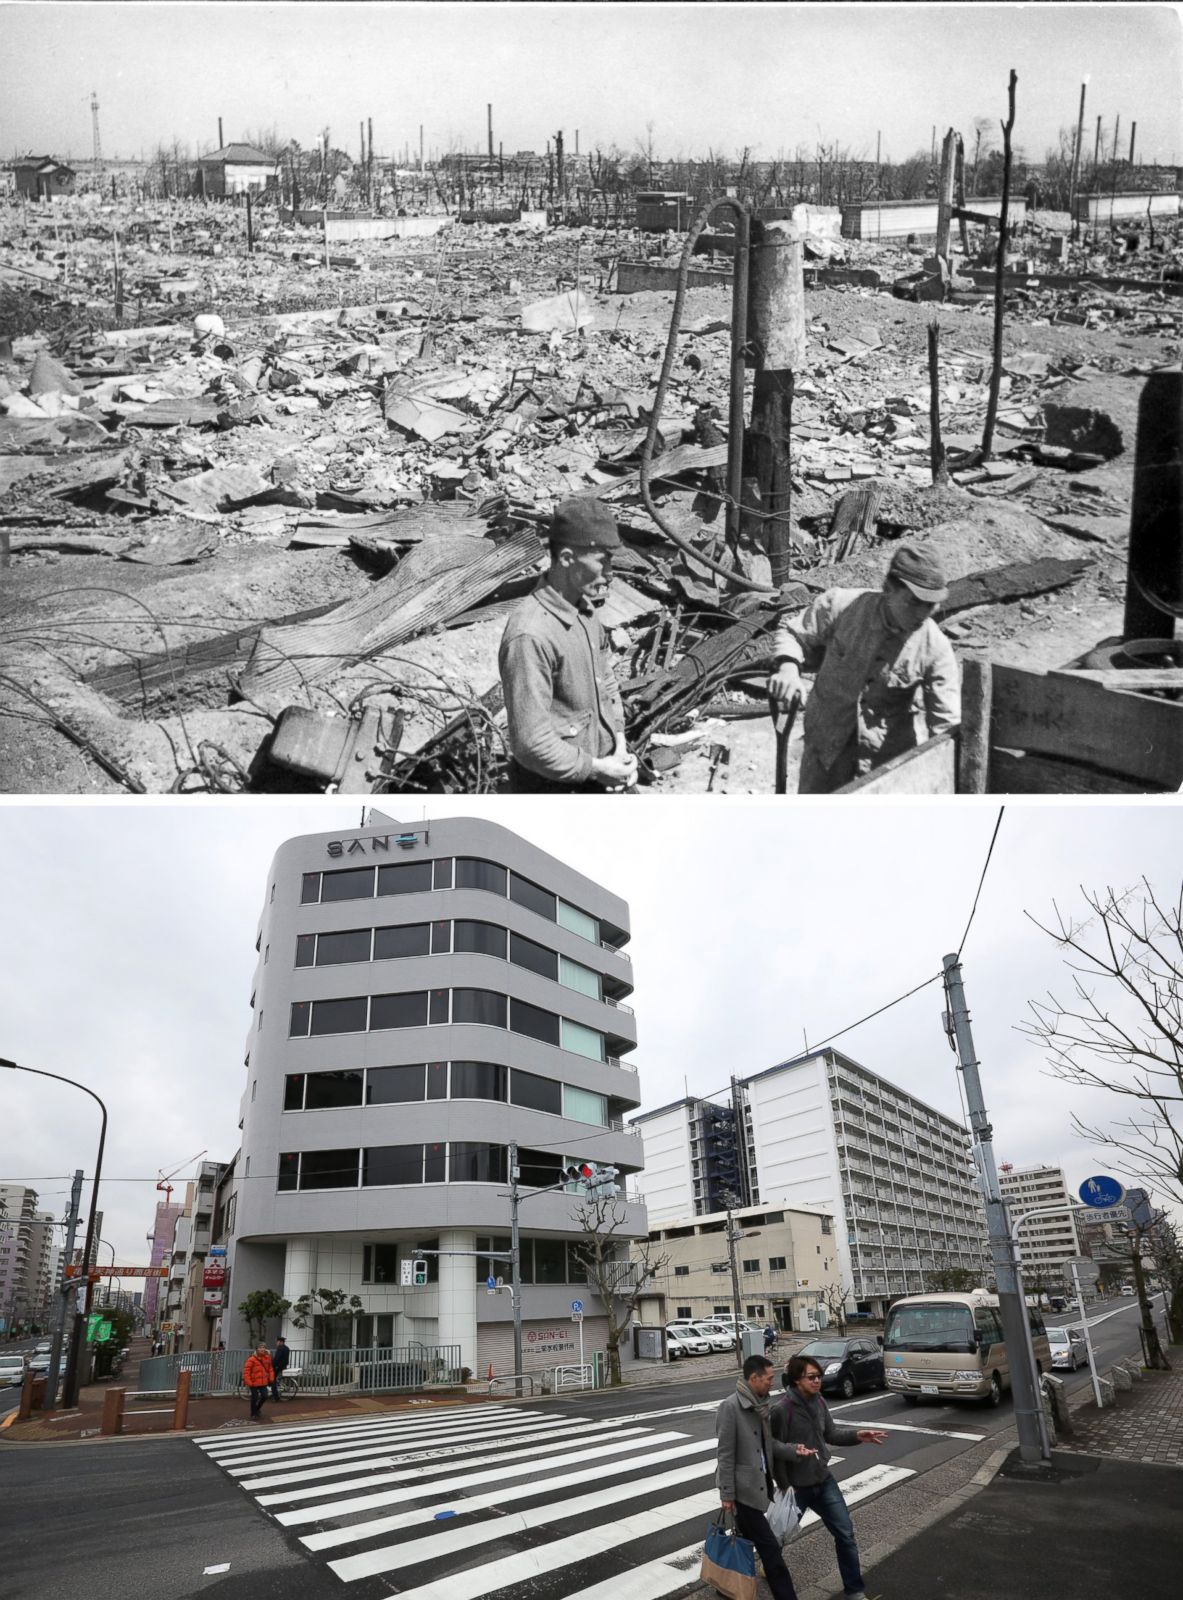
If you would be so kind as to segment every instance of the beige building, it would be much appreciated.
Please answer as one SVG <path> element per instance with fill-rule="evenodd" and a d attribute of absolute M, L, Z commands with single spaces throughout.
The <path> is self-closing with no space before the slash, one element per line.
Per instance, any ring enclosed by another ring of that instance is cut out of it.
<path fill-rule="evenodd" d="M 1075 1216 L 1080 1209 L 1069 1195 L 1062 1169 L 1043 1165 L 1016 1169 L 1007 1162 L 999 1168 L 999 1186 L 1013 1225 L 1019 1216 L 1031 1212 L 1030 1220 L 1020 1226 L 1017 1234 L 1025 1286 L 1029 1293 L 1071 1289 L 1070 1275 L 1064 1264 L 1083 1253 Z M 1062 1210 L 1047 1210 L 1060 1205 Z"/>
<path fill-rule="evenodd" d="M 812 1331 L 833 1321 L 842 1293 L 842 1276 L 832 1217 L 824 1212 L 775 1206 L 739 1208 L 732 1213 L 740 1315 L 788 1331 Z M 681 1318 L 704 1318 L 733 1311 L 733 1288 L 728 1247 L 726 1212 L 663 1222 L 648 1233 L 651 1261 L 669 1258 L 654 1276 L 652 1289 L 639 1300 L 636 1320 L 650 1326 Z"/>

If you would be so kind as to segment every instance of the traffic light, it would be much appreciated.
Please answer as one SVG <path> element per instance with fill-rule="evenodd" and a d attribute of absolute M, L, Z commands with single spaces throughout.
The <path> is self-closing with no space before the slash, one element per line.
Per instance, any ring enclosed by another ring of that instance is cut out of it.
<path fill-rule="evenodd" d="M 563 1183 L 574 1183 L 586 1188 L 591 1192 L 591 1186 L 595 1180 L 595 1169 L 589 1162 L 567 1164 L 563 1169 Z"/>
<path fill-rule="evenodd" d="M 415 1286 L 426 1286 L 428 1281 L 428 1267 L 426 1259 L 413 1259 L 412 1267 L 413 1271 L 413 1282 Z"/>

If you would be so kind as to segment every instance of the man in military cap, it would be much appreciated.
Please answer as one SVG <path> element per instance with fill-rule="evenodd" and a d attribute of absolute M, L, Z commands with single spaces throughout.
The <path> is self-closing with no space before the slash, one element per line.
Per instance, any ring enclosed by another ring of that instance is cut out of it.
<path fill-rule="evenodd" d="M 895 551 L 881 590 L 831 589 L 817 596 L 801 614 L 783 619 L 773 643 L 774 669 L 767 688 L 775 705 L 786 710 L 801 696 L 800 668 L 817 669 L 805 712 L 804 745 L 798 793 L 829 793 L 960 721 L 960 681 L 953 649 L 931 617 L 948 592 L 938 558 L 922 546 L 902 543 Z"/>
<path fill-rule="evenodd" d="M 499 666 L 507 713 L 511 766 L 508 788 L 515 793 L 573 793 L 627 788 L 635 782 L 637 765 L 625 747 L 623 710 L 604 631 L 595 612 L 608 594 L 613 554 L 622 545 L 613 512 L 591 496 L 566 499 L 553 512 L 549 534 L 550 569 L 509 619 L 500 646 Z"/>

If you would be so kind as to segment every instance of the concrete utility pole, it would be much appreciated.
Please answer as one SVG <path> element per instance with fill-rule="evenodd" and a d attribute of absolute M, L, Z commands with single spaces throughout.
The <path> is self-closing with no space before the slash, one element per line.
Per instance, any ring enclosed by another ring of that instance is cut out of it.
<path fill-rule="evenodd" d="M 70 1296 L 74 1292 L 76 1280 L 65 1278 L 64 1267 L 72 1261 L 80 1212 L 83 1172 L 79 1168 L 74 1173 L 66 1224 L 66 1234 L 61 1261 L 62 1270 L 58 1301 L 55 1311 L 49 1366 L 47 1370 L 43 1410 L 50 1411 L 55 1409 L 58 1389 L 62 1346 Z"/>
<path fill-rule="evenodd" d="M 493 117 L 493 109 L 491 103 L 487 103 L 487 145 L 488 159 L 492 161 L 494 154 Z"/>
<path fill-rule="evenodd" d="M 734 1195 L 729 1195 L 727 1200 L 726 1217 L 726 1234 L 732 1290 L 732 1303 L 735 1326 L 736 1341 L 735 1348 L 737 1364 L 742 1370 L 743 1362 L 742 1339 L 740 1333 L 740 1290 L 735 1248 L 737 1242 L 744 1237 L 742 1230 L 736 1229 L 733 1223 L 732 1209 L 735 1199 Z"/>
<path fill-rule="evenodd" d="M 518 1191 L 519 1172 L 518 1159 L 518 1144 L 511 1140 L 508 1149 L 511 1222 L 511 1260 L 515 1394 L 520 1398 L 522 1391 L 522 1328 L 519 1214 L 520 1197 Z"/>
<path fill-rule="evenodd" d="M 1128 161 L 1132 169 L 1134 161 L 1135 143 L 1137 123 L 1134 120 L 1131 125 L 1129 154 Z"/>
<path fill-rule="evenodd" d="M 1021 1460 L 1033 1464 L 1050 1462 L 1050 1449 L 1036 1375 L 1030 1327 L 1005 1204 L 1001 1195 L 993 1148 L 992 1132 L 983 1097 L 962 981 L 959 957 L 956 953 L 943 957 L 947 1001 L 946 1030 L 954 1042 L 963 1075 L 970 1124 L 974 1138 L 974 1157 L 986 1208 L 989 1237 L 997 1287 L 999 1313 L 1007 1348 Z"/>
<path fill-rule="evenodd" d="M 218 148 L 220 149 L 224 148 L 223 129 L 223 120 L 219 115 L 218 122 Z"/>
<path fill-rule="evenodd" d="M 1075 237 L 1075 201 L 1082 144 L 1084 111 L 1087 85 L 1089 81 L 1087 77 L 1081 85 L 1080 102 L 1076 137 L 1073 149 L 1073 156 L 1070 179 L 1069 208 L 1073 237 Z"/>

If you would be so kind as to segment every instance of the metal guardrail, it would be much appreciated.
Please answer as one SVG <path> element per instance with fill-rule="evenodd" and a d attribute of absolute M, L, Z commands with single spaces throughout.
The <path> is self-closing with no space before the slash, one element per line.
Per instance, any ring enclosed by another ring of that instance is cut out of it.
<path fill-rule="evenodd" d="M 297 1378 L 303 1394 L 330 1394 L 382 1392 L 417 1389 L 430 1384 L 463 1382 L 460 1345 L 429 1346 L 415 1342 L 401 1347 L 358 1347 L 302 1350 L 292 1347 L 288 1376 Z M 142 1360 L 138 1380 L 141 1391 L 169 1392 L 175 1389 L 179 1372 L 190 1372 L 192 1394 L 233 1394 L 240 1384 L 244 1365 L 252 1349 L 223 1351 L 194 1351 Z"/>
<path fill-rule="evenodd" d="M 531 1397 L 535 1392 L 535 1383 L 541 1381 L 542 1375 L 537 1373 L 523 1373 L 519 1374 L 495 1375 L 487 1379 L 487 1393 L 494 1394 L 494 1386 L 500 1384 L 507 1383 L 515 1385 L 528 1383 Z"/>
<path fill-rule="evenodd" d="M 595 1370 L 592 1364 L 569 1366 L 558 1366 L 553 1369 L 552 1392 L 557 1393 L 567 1389 L 586 1389 L 595 1387 Z"/>

